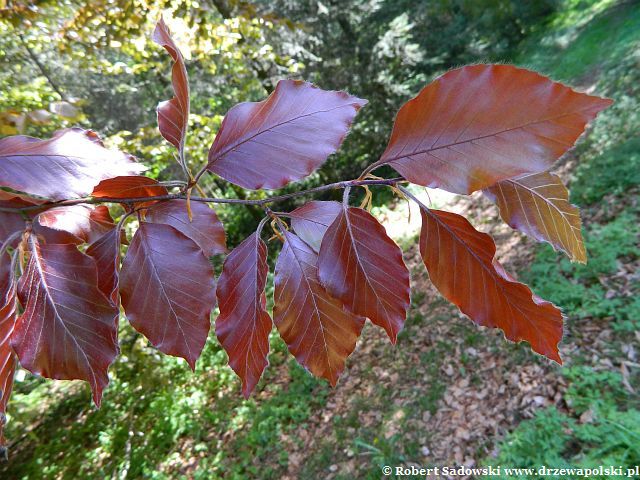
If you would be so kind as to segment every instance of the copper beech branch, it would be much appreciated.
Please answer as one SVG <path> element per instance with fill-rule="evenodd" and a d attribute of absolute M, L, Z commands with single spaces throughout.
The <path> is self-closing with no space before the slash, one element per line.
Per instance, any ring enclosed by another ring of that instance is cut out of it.
<path fill-rule="evenodd" d="M 295 192 L 259 199 L 220 198 L 191 196 L 190 200 L 196 202 L 262 206 L 283 201 L 293 198 L 329 190 L 371 185 L 392 186 L 407 181 L 402 177 L 387 179 L 360 179 L 337 182 Z M 93 204 L 112 203 L 131 204 L 152 201 L 160 201 L 176 199 L 187 199 L 187 193 L 175 193 L 165 195 L 129 198 L 102 198 L 86 197 L 28 206 L 20 208 L 14 208 L 0 207 L 0 211 L 9 212 L 20 212 L 36 210 L 44 211 L 56 207 L 83 204 Z"/>
<path fill-rule="evenodd" d="M 506 271 L 497 258 L 495 241 L 458 214 L 428 207 L 405 188 L 408 183 L 467 195 L 480 190 L 498 205 L 502 218 L 513 228 L 565 252 L 572 261 L 586 262 L 579 214 L 560 178 L 548 170 L 572 147 L 590 121 L 612 101 L 580 93 L 535 72 L 508 65 L 478 64 L 451 70 L 429 84 L 398 110 L 390 138 L 382 155 L 357 178 L 281 194 L 272 191 L 310 176 L 338 151 L 357 114 L 368 102 L 345 92 L 325 90 L 303 80 L 280 80 L 266 100 L 237 104 L 227 112 L 208 153 L 206 164 L 193 176 L 185 163 L 185 140 L 189 125 L 189 86 L 184 58 L 161 18 L 151 38 L 171 56 L 173 97 L 157 106 L 159 132 L 175 149 L 186 178 L 161 182 L 142 175 L 144 166 L 126 153 L 106 148 L 96 132 L 76 128 L 60 130 L 46 141 L 21 135 L 0 139 L 0 265 L 0 455 L 4 449 L 3 420 L 16 366 L 54 379 L 80 379 L 89 381 L 97 407 L 108 382 L 108 369 L 117 356 L 120 306 L 131 326 L 163 353 L 186 359 L 192 370 L 210 335 L 212 311 L 218 306 L 214 332 L 229 358 L 229 365 L 242 380 L 242 394 L 248 398 L 267 367 L 271 334 L 274 324 L 290 352 L 306 370 L 335 386 L 367 320 L 384 330 L 395 344 L 411 307 L 411 275 L 401 249 L 370 210 L 373 185 L 391 188 L 396 195 L 418 202 L 421 219 L 419 252 L 432 284 L 477 325 L 500 329 L 511 342 L 528 341 L 534 351 L 559 363 L 564 315 L 558 307 L 540 298 Z M 229 251 L 223 224 L 209 204 L 240 204 L 261 215 L 257 230 Z M 273 309 L 266 310 L 270 250 L 260 232 L 269 223 L 282 244 L 273 272 Z M 343 189 L 343 201 L 309 201 L 287 213 L 270 210 L 273 204 L 298 197 Z M 235 198 L 212 198 L 198 188 L 198 181 L 208 171 L 233 185 Z M 123 225 L 132 215 L 141 220 L 122 257 Z M 349 191 L 356 186 L 366 190 L 359 208 L 349 204 Z M 126 211 L 116 226 L 112 215 L 103 203 L 122 205 Z M 370 173 L 385 164 L 396 171 L 397 178 L 379 178 Z M 226 254 L 220 275 L 215 274 L 210 256 Z M 6 254 L 26 229 L 27 233 L 12 259 Z M 256 199 L 247 198 L 247 190 L 262 191 Z M 22 268 L 20 278 L 15 276 L 18 259 Z"/>

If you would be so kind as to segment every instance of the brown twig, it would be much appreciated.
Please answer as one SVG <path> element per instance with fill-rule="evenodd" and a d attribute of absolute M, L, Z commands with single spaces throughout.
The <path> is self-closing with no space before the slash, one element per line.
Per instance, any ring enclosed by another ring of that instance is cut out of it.
<path fill-rule="evenodd" d="M 297 197 L 334 189 L 341 189 L 365 185 L 394 186 L 407 180 L 401 177 L 387 179 L 373 179 L 341 181 L 291 193 L 274 196 L 262 199 L 217 198 L 209 197 L 190 197 L 191 201 L 210 203 L 263 206 Z M 0 211 L 11 212 L 22 212 L 34 210 L 40 210 L 44 211 L 55 207 L 85 204 L 117 203 L 129 205 L 151 201 L 163 201 L 175 199 L 186 199 L 187 195 L 182 193 L 130 198 L 103 198 L 87 197 L 16 208 L 0 207 Z"/>

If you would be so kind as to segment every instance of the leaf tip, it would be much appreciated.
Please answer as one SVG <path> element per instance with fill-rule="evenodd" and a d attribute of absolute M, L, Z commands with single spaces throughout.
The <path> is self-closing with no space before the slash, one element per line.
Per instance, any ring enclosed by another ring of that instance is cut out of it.
<path fill-rule="evenodd" d="M 573 255 L 571 258 L 571 262 L 574 263 L 585 265 L 588 263 L 588 259 L 585 253 L 579 253 L 581 254 Z"/>
<path fill-rule="evenodd" d="M 185 358 L 185 359 L 187 362 L 193 373 L 195 370 L 197 358 Z"/>
<path fill-rule="evenodd" d="M 394 347 L 397 345 L 398 337 L 399 333 L 403 330 L 404 324 L 404 320 L 397 325 L 390 324 L 383 327 L 388 337 L 390 342 Z"/>
<path fill-rule="evenodd" d="M 245 400 L 249 399 L 253 391 L 254 387 L 254 385 L 250 385 L 245 381 L 243 381 L 242 390 L 242 394 Z"/>
<path fill-rule="evenodd" d="M 160 43 L 158 39 L 158 38 L 161 34 L 161 30 L 167 30 L 167 26 L 163 14 L 160 14 L 160 15 L 156 23 L 156 25 L 153 33 L 152 34 L 152 40 L 157 43 Z"/>
<path fill-rule="evenodd" d="M 103 390 L 102 387 L 95 386 L 97 387 L 93 388 L 92 389 L 92 398 L 95 405 L 97 409 L 101 409 L 101 403 L 103 394 Z"/>

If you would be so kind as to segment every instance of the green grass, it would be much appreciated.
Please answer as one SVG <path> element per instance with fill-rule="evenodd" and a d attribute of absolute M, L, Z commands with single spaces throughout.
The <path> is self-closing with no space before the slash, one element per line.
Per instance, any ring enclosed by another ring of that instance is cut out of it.
<path fill-rule="evenodd" d="M 111 370 L 111 382 L 99 411 L 91 407 L 89 389 L 77 382 L 50 383 L 31 376 L 17 384 L 12 411 L 20 411 L 20 417 L 11 419 L 7 434 L 18 439 L 29 426 L 41 424 L 27 437 L 33 450 L 21 452 L 22 458 L 15 458 L 2 473 L 3 478 L 112 478 L 150 478 L 154 479 L 183 478 L 175 470 L 183 468 L 185 460 L 183 448 L 189 448 L 189 456 L 196 458 L 190 478 L 244 478 L 260 476 L 265 479 L 280 478 L 287 465 L 287 451 L 278 445 L 282 435 L 292 435 L 325 403 L 329 388 L 325 382 L 313 378 L 285 354 L 286 348 L 280 339 L 272 342 L 271 368 L 257 389 L 268 391 L 268 397 L 259 403 L 255 399 L 243 400 L 238 379 L 228 367 L 226 355 L 213 338 L 207 343 L 195 373 L 191 373 L 183 361 L 159 354 L 146 346 L 139 337 L 132 343 L 125 340 L 122 355 Z M 271 383 L 284 361 L 291 379 L 289 383 Z M 125 326 L 120 337 L 134 339 L 131 329 Z M 73 455 L 64 448 L 68 445 L 74 445 Z"/>
<path fill-rule="evenodd" d="M 628 55 L 630 48 L 637 47 L 640 43 L 640 8 L 633 2 L 626 2 L 622 5 L 610 0 L 572 0 L 564 2 L 563 10 L 550 22 L 550 26 L 538 34 L 526 40 L 521 57 L 530 68 L 547 73 L 557 80 L 573 82 L 598 71 L 620 63 Z"/>
<path fill-rule="evenodd" d="M 523 422 L 500 443 L 498 456 L 485 460 L 485 465 L 527 468 L 545 465 L 556 468 L 596 468 L 601 465 L 622 466 L 626 469 L 640 464 L 640 414 L 637 396 L 633 397 L 624 388 L 620 374 L 606 371 L 595 371 L 589 367 L 583 366 L 563 369 L 563 373 L 570 383 L 566 396 L 571 412 L 563 412 L 552 407 L 539 411 L 533 419 Z M 584 476 L 567 476 L 568 480 Z M 611 477 L 592 476 L 588 478 L 607 478 Z M 528 478 L 549 478 L 542 476 L 533 476 Z"/>
<path fill-rule="evenodd" d="M 635 260 L 640 256 L 640 249 L 638 245 L 638 235 L 640 235 L 640 211 L 628 211 L 606 224 L 589 226 L 585 235 L 589 260 L 586 265 L 574 264 L 545 245 L 538 246 L 534 262 L 520 277 L 531 286 L 537 294 L 561 307 L 573 317 L 594 317 L 599 318 L 616 317 L 616 322 L 637 322 L 640 317 L 639 304 L 633 296 L 625 295 L 611 288 L 611 292 L 601 281 L 602 277 L 616 272 L 619 262 Z"/>
<path fill-rule="evenodd" d="M 405 328 L 398 338 L 399 345 L 396 349 L 386 348 L 379 353 L 377 364 L 387 365 L 390 370 L 402 372 L 402 378 L 395 389 L 378 381 L 378 374 L 371 368 L 360 372 L 359 377 L 362 384 L 370 386 L 367 393 L 354 396 L 349 403 L 349 408 L 341 415 L 334 417 L 329 438 L 318 440 L 315 448 L 305 460 L 300 478 L 323 478 L 330 474 L 332 465 L 342 466 L 352 458 L 357 458 L 356 471 L 349 474 L 337 473 L 335 478 L 346 480 L 352 478 L 379 479 L 381 466 L 396 465 L 414 462 L 421 457 L 418 437 L 428 438 L 432 432 L 416 430 L 415 425 L 422 420 L 424 412 L 436 413 L 446 389 L 446 378 L 441 370 L 450 352 L 451 346 L 449 342 L 439 342 L 424 349 L 416 360 L 415 352 L 403 350 L 400 345 L 419 335 L 422 330 L 435 322 L 446 322 L 451 316 L 423 316 L 418 309 L 425 301 L 424 295 L 417 293 L 412 300 L 412 306 Z M 414 382 L 418 385 L 424 385 L 428 378 L 428 388 L 412 389 L 404 385 Z M 468 329 L 462 327 L 462 336 Z M 469 324 L 468 330 L 475 328 Z"/>
<path fill-rule="evenodd" d="M 596 203 L 601 200 L 607 195 L 613 195 L 620 196 L 632 188 L 640 186 L 640 136 L 626 141 L 614 146 L 594 158 L 591 162 L 578 164 L 575 174 L 575 179 L 571 186 L 571 198 L 573 202 L 583 205 Z"/>

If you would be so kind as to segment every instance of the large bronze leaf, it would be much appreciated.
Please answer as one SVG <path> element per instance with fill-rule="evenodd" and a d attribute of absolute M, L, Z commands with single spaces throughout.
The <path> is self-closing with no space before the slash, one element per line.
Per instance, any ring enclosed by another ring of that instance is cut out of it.
<path fill-rule="evenodd" d="M 529 342 L 533 350 L 551 359 L 561 363 L 557 345 L 562 337 L 563 316 L 558 308 L 534 295 L 528 287 L 512 278 L 494 258 L 496 250 L 495 244 L 489 235 L 479 232 L 463 217 L 453 213 L 429 209 L 421 204 L 422 226 L 420 241 L 420 251 L 431 280 L 443 296 L 456 305 L 476 323 L 483 326 L 501 329 L 509 340 L 516 342 L 524 340 Z"/>
<path fill-rule="evenodd" d="M 581 231 L 581 222 L 578 208 L 569 203 L 569 193 L 558 176 L 547 172 L 543 172 L 502 181 L 486 190 L 485 193 L 498 204 L 502 218 L 513 228 L 521 231 L 539 241 L 546 241 L 556 248 L 563 251 L 574 261 L 586 264 L 587 258 Z"/>
<path fill-rule="evenodd" d="M 452 70 L 435 80 L 399 110 L 389 143 L 379 162 L 389 164 L 408 180 L 419 185 L 442 188 L 455 193 L 466 194 L 489 187 L 502 180 L 525 174 L 548 170 L 557 159 L 569 149 L 583 132 L 586 125 L 602 110 L 611 104 L 611 100 L 580 93 L 534 72 L 508 65 L 484 65 L 480 64 Z"/>
<path fill-rule="evenodd" d="M 91 193 L 94 187 L 102 180 L 122 175 L 134 175 L 144 170 L 144 166 L 134 161 L 133 157 L 122 152 L 105 148 L 94 132 L 77 129 L 67 129 L 56 132 L 53 137 L 47 140 L 41 140 L 23 136 L 8 137 L 0 140 L 0 186 L 9 188 L 53 200 L 61 200 L 77 197 L 83 197 Z"/>
<path fill-rule="evenodd" d="M 31 235 L 28 242 L 29 260 L 25 271 L 18 284 L 18 295 L 24 311 L 17 321 L 11 343 L 23 367 L 37 374 L 54 379 L 80 379 L 88 381 L 92 389 L 94 401 L 99 407 L 103 389 L 108 383 L 107 369 L 118 353 L 117 334 L 117 323 L 118 311 L 98 289 L 96 267 L 92 258 L 79 252 L 75 246 L 70 244 L 41 244 L 35 235 Z"/>

